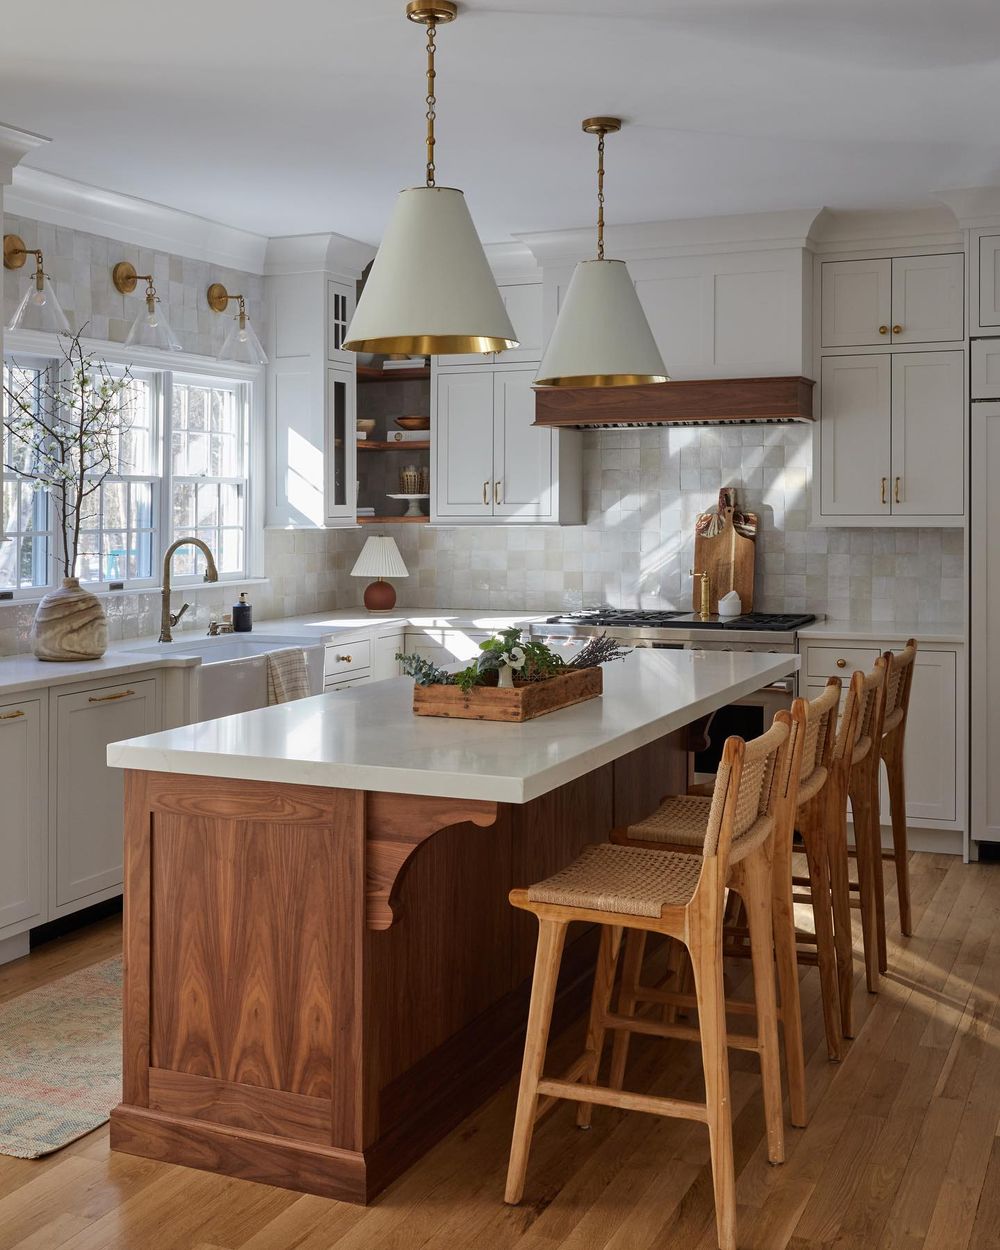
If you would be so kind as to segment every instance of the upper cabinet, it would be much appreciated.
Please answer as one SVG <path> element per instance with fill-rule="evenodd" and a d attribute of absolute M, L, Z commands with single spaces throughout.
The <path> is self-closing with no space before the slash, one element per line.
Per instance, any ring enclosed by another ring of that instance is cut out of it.
<path fill-rule="evenodd" d="M 542 286 L 540 282 L 500 284 L 499 290 L 519 342 L 518 348 L 499 353 L 463 354 L 438 357 L 441 367 L 448 368 L 458 365 L 479 365 L 508 364 L 528 361 L 539 362 L 543 351 L 545 339 L 543 331 Z"/>
<path fill-rule="evenodd" d="M 821 348 L 889 347 L 957 341 L 964 339 L 964 254 L 963 253 L 824 262 L 822 266 L 821 317 Z"/>
<path fill-rule="evenodd" d="M 973 300 L 973 317 L 978 313 L 978 329 L 988 334 L 997 333 L 1000 328 L 1000 234 L 983 234 L 978 237 L 978 301 Z M 972 254 L 974 265 L 976 256 L 975 246 Z"/>
<path fill-rule="evenodd" d="M 573 524 L 582 522 L 582 469 L 580 431 L 556 430 L 534 427 L 535 396 L 532 387 L 537 367 L 499 366 L 491 368 L 434 368 L 432 384 L 432 441 L 433 457 L 431 519 L 439 524 L 508 523 Z"/>

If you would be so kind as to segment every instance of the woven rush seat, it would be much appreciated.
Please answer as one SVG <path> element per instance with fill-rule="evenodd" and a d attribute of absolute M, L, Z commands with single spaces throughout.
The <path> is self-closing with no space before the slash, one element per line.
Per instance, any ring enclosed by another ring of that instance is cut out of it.
<path fill-rule="evenodd" d="M 610 912 L 628 915 L 660 918 L 664 906 L 684 906 L 693 898 L 702 868 L 701 858 L 684 854 L 605 844 L 586 847 L 577 860 L 551 877 L 530 887 L 527 895 L 531 902 Z"/>
<path fill-rule="evenodd" d="M 690 795 L 667 797 L 650 817 L 627 827 L 627 837 L 632 840 L 701 848 L 705 839 L 712 803 L 712 798 Z M 730 850 L 730 862 L 735 863 L 764 841 L 771 831 L 772 819 L 766 814 L 758 817 L 745 832 L 733 838 Z"/>

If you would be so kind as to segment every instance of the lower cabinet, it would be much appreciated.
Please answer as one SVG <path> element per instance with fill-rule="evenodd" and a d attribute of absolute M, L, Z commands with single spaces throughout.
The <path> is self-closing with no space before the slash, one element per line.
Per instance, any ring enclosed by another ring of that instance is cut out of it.
<path fill-rule="evenodd" d="M 491 632 L 433 628 L 419 631 L 407 631 L 405 638 L 405 653 L 418 655 L 440 666 L 461 662 L 468 663 L 480 654 L 479 644 L 492 636 Z"/>
<path fill-rule="evenodd" d="M 93 687 L 63 694 L 53 689 L 50 760 L 53 780 L 50 822 L 49 918 L 55 918 L 120 893 L 123 877 L 123 802 L 124 786 L 123 771 L 106 766 L 106 748 L 110 743 L 156 731 L 159 726 L 157 679 L 149 678 Z"/>
<path fill-rule="evenodd" d="M 0 840 L 0 941 L 23 931 L 45 919 L 46 818 L 47 808 L 47 691 L 42 691 L 18 702 L 0 703 L 0 819 L 3 825 Z"/>

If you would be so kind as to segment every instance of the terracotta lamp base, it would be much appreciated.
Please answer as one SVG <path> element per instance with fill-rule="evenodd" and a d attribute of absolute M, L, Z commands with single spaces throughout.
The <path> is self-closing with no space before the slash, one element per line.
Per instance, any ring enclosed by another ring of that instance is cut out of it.
<path fill-rule="evenodd" d="M 380 579 L 368 585 L 365 590 L 363 599 L 365 608 L 370 612 L 390 612 L 396 604 L 396 593 L 392 584 Z"/>

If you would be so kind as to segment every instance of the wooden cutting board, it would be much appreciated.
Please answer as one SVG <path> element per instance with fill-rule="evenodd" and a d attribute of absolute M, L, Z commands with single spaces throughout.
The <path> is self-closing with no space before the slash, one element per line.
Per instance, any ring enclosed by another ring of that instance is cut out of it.
<path fill-rule="evenodd" d="M 735 492 L 731 487 L 721 491 L 715 535 L 707 536 L 699 531 L 702 521 L 712 514 L 703 514 L 696 525 L 694 557 L 694 571 L 709 573 L 710 611 L 716 614 L 720 597 L 734 589 L 739 596 L 744 614 L 753 610 L 755 555 L 755 540 L 738 531 L 749 527 L 756 533 L 759 528 L 757 515 L 745 513 L 735 507 Z M 693 578 L 692 605 L 695 611 L 700 610 L 700 580 Z M 739 527 L 734 523 L 734 513 L 743 521 Z"/>

